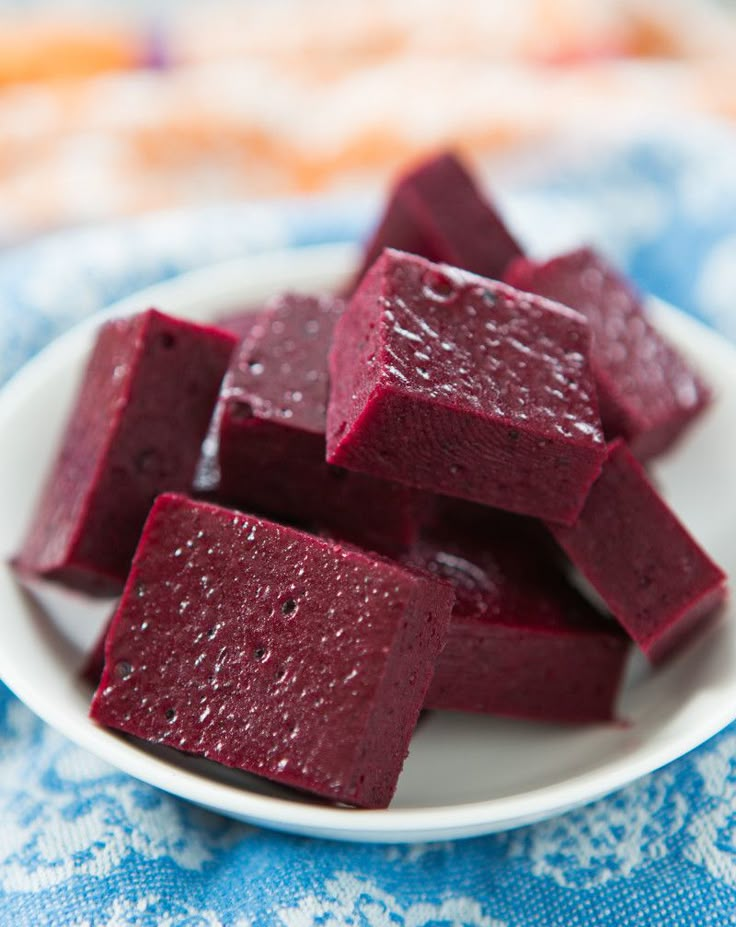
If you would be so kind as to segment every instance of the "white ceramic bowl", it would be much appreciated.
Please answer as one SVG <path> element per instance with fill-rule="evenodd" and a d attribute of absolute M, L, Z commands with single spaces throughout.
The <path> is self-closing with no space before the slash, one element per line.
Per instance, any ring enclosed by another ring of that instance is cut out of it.
<path fill-rule="evenodd" d="M 593 800 L 674 759 L 706 740 L 736 717 L 736 624 L 733 609 L 692 648 L 656 673 L 634 660 L 619 707 L 628 724 L 576 728 L 528 723 L 461 714 L 432 714 L 419 726 L 394 801 L 387 811 L 362 811 L 324 806 L 249 776 L 167 750 L 148 748 L 95 725 L 86 717 L 91 691 L 76 678 L 78 669 L 110 606 L 55 591 L 42 592 L 43 611 L 21 590 L 4 561 L 18 548 L 46 469 L 53 454 L 97 327 L 105 318 L 154 306 L 186 318 L 204 320 L 254 304 L 282 288 L 313 290 L 333 287 L 355 264 L 353 248 L 329 246 L 249 258 L 197 271 L 141 292 L 64 336 L 27 365 L 0 395 L 0 675 L 12 690 L 34 711 L 63 734 L 120 769 L 159 788 L 235 818 L 293 832 L 360 841 L 434 840 L 488 833 L 528 823 Z M 717 402 L 682 447 L 656 467 L 656 478 L 685 523 L 732 576 L 736 571 L 736 350 L 709 330 L 670 307 L 654 302 L 650 309 L 663 331 L 700 365 L 718 392 Z"/>

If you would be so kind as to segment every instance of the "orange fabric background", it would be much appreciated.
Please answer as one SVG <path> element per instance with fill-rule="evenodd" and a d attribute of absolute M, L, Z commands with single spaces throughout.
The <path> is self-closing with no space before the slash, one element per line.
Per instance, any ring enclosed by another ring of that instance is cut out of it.
<path fill-rule="evenodd" d="M 539 145 L 552 134 L 571 127 L 593 132 L 614 122 L 646 126 L 654 118 L 681 118 L 695 112 L 736 118 L 736 18 L 721 5 L 690 0 L 478 0 L 455 0 L 451 6 L 424 0 L 362 2 L 321 0 L 234 4 L 184 4 L 155 19 L 148 6 L 94 5 L 85 16 L 38 11 L 0 16 L 0 243 L 16 240 L 45 229 L 144 210 L 243 197 L 257 197 L 379 184 L 398 164 L 428 149 L 452 142 L 479 159 L 521 143 Z"/>

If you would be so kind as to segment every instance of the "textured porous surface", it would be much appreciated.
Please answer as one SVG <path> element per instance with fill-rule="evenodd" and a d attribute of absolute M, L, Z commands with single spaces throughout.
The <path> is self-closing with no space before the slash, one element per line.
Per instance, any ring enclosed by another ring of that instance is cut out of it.
<path fill-rule="evenodd" d="M 447 642 L 439 657 L 425 703 L 426 708 L 465 710 L 540 720 L 582 723 L 613 719 L 615 703 L 630 643 L 617 624 L 587 603 L 549 559 L 546 547 L 529 527 L 513 516 L 489 515 L 478 530 L 458 530 L 458 523 L 443 529 L 438 525 L 414 550 L 410 560 L 419 567 L 452 583 L 456 595 Z"/>
<path fill-rule="evenodd" d="M 101 329 L 57 457 L 48 478 L 23 547 L 15 562 L 19 568 L 93 593 L 110 594 L 121 590 L 144 522 L 155 496 L 166 490 L 189 490 L 224 372 L 237 339 L 232 335 L 214 328 L 191 324 L 150 310 L 134 317 L 108 322 Z"/>
<path fill-rule="evenodd" d="M 710 393 L 701 378 L 684 358 L 648 321 L 640 297 L 629 283 L 600 255 L 586 247 L 541 264 L 520 258 L 511 263 L 504 280 L 516 288 L 556 300 L 582 313 L 590 323 L 592 336 L 591 358 L 598 391 L 601 414 L 607 437 L 623 436 L 636 455 L 643 459 L 666 451 L 709 403 Z"/>
<path fill-rule="evenodd" d="M 549 526 L 556 540 L 595 589 L 630 636 L 652 660 L 660 659 L 693 634 L 725 599 L 725 575 L 698 545 L 650 483 L 643 469 L 622 441 L 612 442 L 601 476 L 593 486 L 578 522 L 572 527 Z"/>
<path fill-rule="evenodd" d="M 419 165 L 401 178 L 392 191 L 380 222 L 366 248 L 362 266 L 353 283 L 353 288 L 386 247 L 413 253 L 435 261 L 451 264 L 489 278 L 500 278 L 509 262 L 523 253 L 493 206 L 484 196 L 460 161 L 452 153 L 443 153 Z"/>
<path fill-rule="evenodd" d="M 107 638 L 105 670 L 90 713 L 102 724 L 338 801 L 368 807 L 384 807 L 390 801 L 448 624 L 454 594 L 449 586 L 391 563 L 277 524 L 176 495 L 162 495 L 151 510 L 120 605 Z"/>
<path fill-rule="evenodd" d="M 605 447 L 589 359 L 589 329 L 582 316 L 555 303 L 517 291 L 505 285 L 400 252 L 387 250 L 370 270 L 336 326 L 331 355 L 331 390 L 327 424 L 327 449 L 329 462 L 429 490 L 565 523 L 573 522 L 604 459 Z"/>
<path fill-rule="evenodd" d="M 328 354 L 334 327 L 344 305 L 340 299 L 285 293 L 273 299 L 234 355 L 223 385 L 217 416 L 219 423 L 219 497 L 224 501 L 302 525 L 329 529 L 333 534 L 388 553 L 405 548 L 415 537 L 419 501 L 416 493 L 406 487 L 329 465 L 325 459 L 325 436 L 328 389 Z"/>

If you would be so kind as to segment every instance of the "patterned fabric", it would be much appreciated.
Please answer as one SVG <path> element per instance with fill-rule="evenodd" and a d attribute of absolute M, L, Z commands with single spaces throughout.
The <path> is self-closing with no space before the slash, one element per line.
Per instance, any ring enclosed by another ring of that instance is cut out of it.
<path fill-rule="evenodd" d="M 397 162 L 452 142 L 478 157 L 517 149 L 519 144 L 545 145 L 556 131 L 582 127 L 589 136 L 617 125 L 650 127 L 653 117 L 688 121 L 701 113 L 736 118 L 736 10 L 729 0 L 510 0 L 452 0 L 452 18 L 437 0 L 284 0 L 265 2 L 175 0 L 0 0 L 0 247 L 52 229 L 153 210 L 238 199 L 341 189 L 380 182 Z"/>
<path fill-rule="evenodd" d="M 736 725 L 692 754 L 592 806 L 519 831 L 462 842 L 406 846 L 349 845 L 270 833 L 202 812 L 115 771 L 51 731 L 0 685 L 0 925 L 11 927 L 245 927 L 249 925 L 312 925 L 490 927 L 693 924 L 720 925 L 736 923 Z M 727 129 L 702 128 L 685 138 L 670 135 L 611 150 L 606 158 L 569 158 L 550 175 L 533 171 L 502 190 L 501 200 L 519 234 L 540 254 L 586 239 L 600 244 L 647 289 L 666 297 L 736 337 L 736 140 Z M 352 238 L 363 233 L 376 208 L 376 202 L 336 201 L 235 207 L 157 216 L 48 238 L 0 255 L 0 379 L 6 379 L 25 359 L 62 330 L 106 304 L 152 282 L 213 260 L 275 247 Z"/>

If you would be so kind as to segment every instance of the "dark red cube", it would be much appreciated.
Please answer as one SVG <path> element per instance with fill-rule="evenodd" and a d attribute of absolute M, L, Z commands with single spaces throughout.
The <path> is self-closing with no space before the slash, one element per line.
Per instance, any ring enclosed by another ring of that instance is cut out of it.
<path fill-rule="evenodd" d="M 341 802 L 366 807 L 385 807 L 391 799 L 446 631 L 454 596 L 450 586 L 385 560 L 267 521 L 168 493 L 158 498 L 147 521 L 126 587 L 107 639 L 105 670 L 90 713 L 98 722 L 154 743 L 163 744 Z"/>
<path fill-rule="evenodd" d="M 697 631 L 726 598 L 726 576 L 699 546 L 653 487 L 642 467 L 623 442 L 619 440 L 612 443 L 601 475 L 592 488 L 579 519 L 573 527 L 549 526 L 558 543 L 598 593 L 625 630 L 651 660 L 660 660 Z"/>
<path fill-rule="evenodd" d="M 110 321 L 101 328 L 60 449 L 42 494 L 23 547 L 14 564 L 20 569 L 95 594 L 116 594 L 122 589 L 144 522 L 155 496 L 166 490 L 189 490 L 225 369 L 237 339 L 222 330 L 182 321 L 151 310 L 133 317 Z"/>
<path fill-rule="evenodd" d="M 606 456 L 589 358 L 589 328 L 583 317 L 569 309 L 498 283 L 411 255 L 387 249 L 369 271 L 336 326 L 331 355 L 331 390 L 327 421 L 327 457 L 331 463 L 429 491 L 452 495 L 519 513 L 572 524 Z"/>
<path fill-rule="evenodd" d="M 648 320 L 641 298 L 632 285 L 601 256 L 591 249 L 585 248 L 561 256 L 545 263 L 538 263 L 522 258 L 515 260 L 507 270 L 505 280 L 514 287 L 556 300 L 582 313 L 590 323 L 592 335 L 591 360 L 598 390 L 601 415 L 607 437 L 623 436 L 639 459 L 651 458 L 672 446 L 690 424 L 707 406 L 711 397 L 709 389 L 687 361 Z"/>
<path fill-rule="evenodd" d="M 509 262 L 523 253 L 494 207 L 481 192 L 470 174 L 454 154 L 446 151 L 418 165 L 399 179 L 391 193 L 382 218 L 366 248 L 362 266 L 353 284 L 352 290 L 386 247 L 417 254 L 435 262 L 447 263 L 490 278 L 500 278 Z"/>
<path fill-rule="evenodd" d="M 615 702 L 629 650 L 629 640 L 613 620 L 602 616 L 577 592 L 549 558 L 548 551 L 532 528 L 516 518 L 488 511 L 480 530 L 460 529 L 457 523 L 427 537 L 412 552 L 411 563 L 452 583 L 456 597 L 446 644 L 439 657 L 425 703 L 426 708 L 470 711 L 537 720 L 576 723 L 608 721 L 615 717 Z"/>
<path fill-rule="evenodd" d="M 392 552 L 407 548 L 416 536 L 419 500 L 416 493 L 401 485 L 329 465 L 325 460 L 325 436 L 328 389 L 328 354 L 334 326 L 345 304 L 334 298 L 285 293 L 271 301 L 259 321 L 235 353 L 224 382 L 216 416 L 219 422 L 219 498 L 248 510 L 261 512 L 304 526 L 329 529 L 333 534 L 377 550 Z"/>

